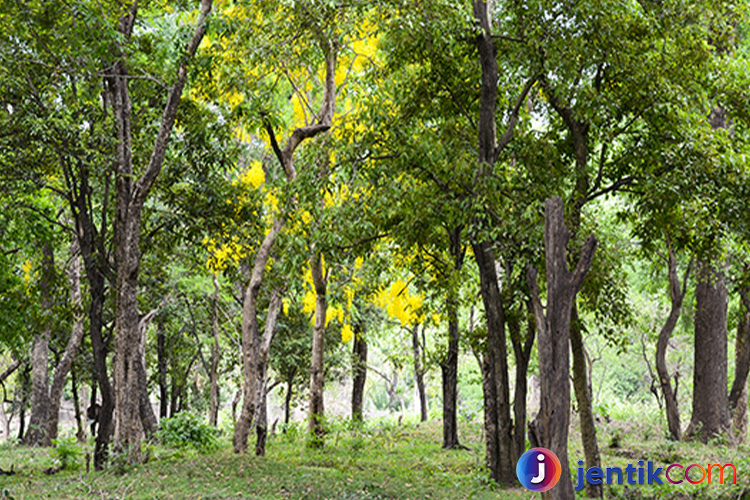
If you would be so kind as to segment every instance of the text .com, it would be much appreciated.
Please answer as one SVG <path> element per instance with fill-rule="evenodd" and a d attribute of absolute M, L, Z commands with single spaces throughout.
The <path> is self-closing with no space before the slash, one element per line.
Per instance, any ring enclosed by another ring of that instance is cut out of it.
<path fill-rule="evenodd" d="M 710 464 L 703 465 L 694 463 L 689 465 L 673 464 L 666 466 L 655 467 L 653 461 L 639 460 L 637 466 L 629 463 L 625 468 L 615 467 L 592 467 L 584 470 L 583 461 L 578 461 L 577 482 L 574 486 L 575 491 L 581 491 L 587 483 L 594 485 L 603 484 L 662 485 L 666 482 L 673 484 L 689 483 L 693 485 L 706 484 L 714 484 L 737 483 L 737 470 L 733 464 Z M 524 487 L 535 492 L 541 492 L 550 489 L 556 485 L 561 475 L 561 464 L 554 453 L 544 448 L 533 448 L 522 455 L 517 464 L 517 476 Z"/>

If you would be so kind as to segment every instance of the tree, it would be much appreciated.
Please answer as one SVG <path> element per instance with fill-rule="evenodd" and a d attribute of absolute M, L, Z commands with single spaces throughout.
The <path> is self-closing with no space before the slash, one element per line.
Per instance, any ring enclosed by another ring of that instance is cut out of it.
<path fill-rule="evenodd" d="M 132 146 L 131 100 L 129 86 L 129 71 L 126 59 L 126 48 L 121 45 L 116 48 L 118 52 L 113 73 L 108 79 L 109 90 L 115 118 L 117 137 L 116 213 L 115 220 L 115 270 L 117 275 L 115 308 L 116 312 L 115 350 L 116 354 L 115 373 L 115 405 L 116 415 L 115 444 L 135 463 L 140 462 L 142 425 L 140 415 L 139 373 L 142 362 L 138 347 L 141 343 L 137 302 L 142 210 L 147 198 L 161 170 L 176 117 L 180 99 L 188 77 L 188 64 L 195 54 L 206 31 L 207 18 L 212 8 L 212 0 L 202 0 L 200 12 L 193 35 L 185 47 L 185 56 L 180 60 L 175 81 L 170 88 L 160 125 L 148 163 L 139 177 L 134 177 Z M 136 3 L 119 20 L 118 30 L 124 42 L 130 41 L 138 12 L 138 7 Z"/>
<path fill-rule="evenodd" d="M 545 309 L 541 302 L 535 268 L 529 268 L 529 283 L 537 325 L 539 353 L 541 392 L 541 405 L 535 430 L 537 439 L 540 445 L 553 451 L 560 459 L 562 466 L 561 480 L 555 498 L 574 498 L 567 457 L 568 433 L 570 410 L 569 351 L 571 313 L 576 296 L 591 265 L 598 240 L 592 234 L 588 237 L 575 270 L 571 272 L 568 268 L 567 245 L 570 238 L 570 232 L 564 221 L 564 207 L 561 199 L 556 197 L 545 201 L 545 262 L 547 282 L 547 304 Z"/>

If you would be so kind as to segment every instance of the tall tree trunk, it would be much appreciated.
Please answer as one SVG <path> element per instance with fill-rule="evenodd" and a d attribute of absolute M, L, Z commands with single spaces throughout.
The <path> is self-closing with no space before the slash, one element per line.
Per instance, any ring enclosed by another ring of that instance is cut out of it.
<path fill-rule="evenodd" d="M 686 270 L 681 285 L 677 273 L 677 262 L 670 242 L 668 240 L 668 271 L 671 305 L 670 313 L 664 325 L 660 331 L 657 343 L 656 358 L 656 367 L 660 385 L 665 402 L 670 439 L 678 441 L 682 438 L 680 416 L 676 390 L 672 385 L 672 377 L 668 369 L 666 361 L 666 352 L 670 338 L 678 322 L 683 301 L 687 288 L 687 282 L 692 266 L 692 259 Z"/>
<path fill-rule="evenodd" d="M 82 305 L 80 281 L 80 261 L 78 240 L 74 238 L 70 248 L 71 260 L 68 272 L 68 279 L 70 288 L 71 302 L 75 309 L 75 317 L 71 335 L 59 363 L 55 370 L 49 398 L 50 404 L 50 410 L 47 416 L 45 445 L 50 445 L 52 440 L 57 438 L 58 430 L 59 413 L 62 393 L 66 382 L 67 375 L 70 370 L 84 335 L 83 319 L 81 315 Z"/>
<path fill-rule="evenodd" d="M 420 342 L 418 328 L 419 330 L 419 324 L 414 324 L 412 331 L 412 341 L 414 364 L 415 379 L 419 398 L 420 412 L 420 422 L 426 422 L 428 417 L 427 403 L 424 376 L 424 371 L 422 359 L 422 355 L 424 347 Z M 423 326 L 423 332 L 425 327 Z"/>
<path fill-rule="evenodd" d="M 209 421 L 210 425 L 216 427 L 218 422 L 219 398 L 218 374 L 220 357 L 219 344 L 219 285 L 216 273 L 212 276 L 214 288 L 212 316 L 213 338 L 211 357 L 210 388 L 210 404 Z"/>
<path fill-rule="evenodd" d="M 129 75 L 124 57 L 115 62 L 114 75 L 110 78 L 117 137 L 117 153 L 115 243 L 116 288 L 115 303 L 115 362 L 116 411 L 115 446 L 127 454 L 129 463 L 140 463 L 141 441 L 143 430 L 141 418 L 142 393 L 140 389 L 140 373 L 142 365 L 139 349 L 141 335 L 137 303 L 141 224 L 142 211 L 147 198 L 161 170 L 182 94 L 188 75 L 188 64 L 195 54 L 206 30 L 206 21 L 212 7 L 212 0 L 202 0 L 200 14 L 192 36 L 184 49 L 184 56 L 180 60 L 175 81 L 170 90 L 148 163 L 142 175 L 136 180 L 133 175 L 131 120 L 131 104 L 128 87 Z M 138 7 L 136 2 L 120 20 L 119 29 L 124 41 L 129 42 L 135 23 Z"/>
<path fill-rule="evenodd" d="M 748 422 L 747 408 L 748 404 L 748 395 L 747 380 L 750 367 L 750 287 L 743 287 L 740 291 L 741 302 L 740 306 L 741 314 L 737 327 L 735 357 L 735 376 L 729 397 L 730 410 L 732 411 L 733 427 L 739 444 L 744 442 L 747 436 Z"/>
<path fill-rule="evenodd" d="M 41 306 L 45 315 L 44 324 L 40 326 L 42 331 L 34 334 L 31 360 L 32 368 L 32 382 L 31 413 L 28 430 L 23 441 L 25 445 L 39 446 L 48 445 L 49 441 L 47 435 L 47 419 L 50 411 L 48 366 L 49 344 L 51 329 L 55 269 L 53 249 L 49 243 L 44 243 L 42 250 L 42 269 L 40 285 L 41 291 Z"/>
<path fill-rule="evenodd" d="M 498 483 L 507 485 L 516 484 L 515 463 L 512 442 L 512 423 L 510 415 L 510 400 L 505 325 L 505 313 L 501 297 L 494 253 L 491 247 L 486 244 L 474 244 L 474 255 L 479 269 L 481 289 L 487 324 L 487 363 L 488 375 L 495 387 L 485 399 L 486 403 L 495 406 L 485 418 L 485 424 L 491 424 L 485 430 L 491 476 Z M 497 419 L 493 422 L 488 421 L 493 418 Z"/>
<path fill-rule="evenodd" d="M 104 277 L 94 265 L 89 269 L 87 265 L 87 273 L 89 277 L 91 298 L 89 313 L 90 328 L 89 332 L 91 337 L 96 379 L 101 394 L 102 402 L 98 417 L 98 426 L 95 444 L 94 457 L 94 470 L 102 470 L 108 457 L 108 449 L 114 429 L 113 423 L 114 405 L 114 393 L 107 370 L 106 359 L 108 350 L 103 338 L 103 314 L 105 283 Z M 96 394 L 93 390 L 92 396 Z"/>
<path fill-rule="evenodd" d="M 311 273 L 316 295 L 315 321 L 313 331 L 312 349 L 310 374 L 310 396 L 308 429 L 315 443 L 321 445 L 325 433 L 324 422 L 324 357 L 325 323 L 327 311 L 327 277 L 324 273 L 322 261 L 322 255 L 316 251 L 311 259 Z"/>
<path fill-rule="evenodd" d="M 600 455 L 598 447 L 591 397 L 591 389 L 588 377 L 585 349 L 582 334 L 582 326 L 579 319 L 576 305 L 574 300 L 571 315 L 571 325 L 570 330 L 571 350 L 573 357 L 573 377 L 574 389 L 578 407 L 581 435 L 587 469 L 600 466 Z M 590 498 L 601 498 L 603 494 L 603 489 L 601 484 L 586 483 L 586 495 Z"/>
<path fill-rule="evenodd" d="M 351 412 L 353 421 L 363 422 L 363 397 L 366 380 L 368 347 L 361 322 L 357 322 L 354 329 L 353 350 L 353 377 L 352 400 L 352 407 Z"/>
<path fill-rule="evenodd" d="M 485 435 L 491 475 L 498 483 L 515 484 L 512 438 L 513 427 L 510 415 L 509 388 L 509 378 L 507 370 L 507 353 L 505 333 L 505 316 L 495 266 L 495 257 L 489 240 L 483 235 L 481 240 L 473 242 L 475 258 L 479 267 L 482 295 L 487 317 L 488 349 L 482 361 L 485 410 Z M 491 177 L 498 154 L 510 143 L 521 107 L 535 80 L 529 80 L 510 113 L 506 130 L 498 140 L 495 118 L 497 111 L 497 88 L 498 76 L 497 49 L 493 40 L 493 23 L 491 2 L 476 0 L 473 4 L 473 16 L 478 28 L 475 40 L 482 70 L 478 127 L 478 158 L 480 162 L 475 180 L 483 180 Z"/>
<path fill-rule="evenodd" d="M 451 449 L 460 447 L 457 422 L 457 400 L 458 390 L 457 385 L 459 345 L 458 293 L 456 281 L 451 278 L 446 298 L 446 313 L 448 317 L 448 346 L 446 354 L 441 363 L 443 405 L 443 439 L 442 448 Z M 462 227 L 459 226 L 449 231 L 450 253 L 452 260 L 452 267 L 451 272 L 459 273 L 462 268 L 465 254 L 465 248 L 461 240 Z"/>
<path fill-rule="evenodd" d="M 456 298 L 448 297 L 446 305 L 446 311 L 448 315 L 448 349 L 445 357 L 441 363 L 443 403 L 443 439 L 442 448 L 447 449 L 453 449 L 460 445 L 458 437 L 457 422 L 457 382 L 458 360 L 459 331 L 458 314 L 458 303 Z"/>
<path fill-rule="evenodd" d="M 265 449 L 267 437 L 267 403 L 268 383 L 267 379 L 268 363 L 271 344 L 274 336 L 278 315 L 280 311 L 282 300 L 282 290 L 278 288 L 272 292 L 264 327 L 264 333 L 262 338 L 258 340 L 258 365 L 256 371 L 258 378 L 257 384 L 258 392 L 256 396 L 257 407 L 256 432 L 257 437 L 256 446 L 256 456 L 265 456 Z"/>
<path fill-rule="evenodd" d="M 573 500 L 574 493 L 570 474 L 567 449 L 570 417 L 570 364 L 569 360 L 571 312 L 575 298 L 591 265 L 597 242 L 593 235 L 588 236 L 579 261 L 573 273 L 568 269 L 566 248 L 571 235 L 564 221 L 564 206 L 560 197 L 551 197 L 545 201 L 545 252 L 547 287 L 547 302 L 546 313 L 541 303 L 535 269 L 529 268 L 529 283 L 537 325 L 538 337 L 540 384 L 540 408 L 535 426 L 540 445 L 551 450 L 559 458 L 562 468 L 560 481 L 556 487 L 543 493 L 544 500 L 556 499 Z"/>
<path fill-rule="evenodd" d="M 734 438 L 731 426 L 731 420 L 727 390 L 728 383 L 727 338 L 727 302 L 728 294 L 723 273 L 706 262 L 699 262 L 695 295 L 696 299 L 695 324 L 694 331 L 695 337 L 694 356 L 693 411 L 691 421 L 686 432 L 686 437 L 697 438 L 705 443 L 710 439 L 722 435 L 733 442 Z"/>

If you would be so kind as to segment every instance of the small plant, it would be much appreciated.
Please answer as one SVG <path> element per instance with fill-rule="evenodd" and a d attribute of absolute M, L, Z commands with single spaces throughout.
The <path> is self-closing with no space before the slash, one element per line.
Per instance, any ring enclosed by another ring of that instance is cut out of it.
<path fill-rule="evenodd" d="M 160 423 L 160 429 L 157 434 L 159 441 L 165 445 L 180 448 L 191 447 L 202 453 L 207 453 L 218 449 L 220 446 L 218 438 L 218 430 L 203 422 L 200 417 L 192 413 L 184 412 L 186 413 L 180 413 L 173 417 L 162 419 Z"/>
<path fill-rule="evenodd" d="M 51 441 L 54 446 L 52 453 L 53 457 L 60 462 L 60 469 L 76 469 L 79 465 L 79 460 L 82 455 L 82 451 L 75 438 L 71 437 L 66 438 L 60 438 Z"/>

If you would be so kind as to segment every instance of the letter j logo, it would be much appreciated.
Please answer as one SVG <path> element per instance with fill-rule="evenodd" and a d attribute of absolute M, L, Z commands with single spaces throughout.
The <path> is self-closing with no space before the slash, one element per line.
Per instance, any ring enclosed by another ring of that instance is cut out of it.
<path fill-rule="evenodd" d="M 548 490 L 556 485 L 561 475 L 562 468 L 559 460 L 555 454 L 549 450 L 544 448 L 532 448 L 523 454 L 518 461 L 516 469 L 518 478 L 524 487 L 533 492 L 543 492 Z"/>

